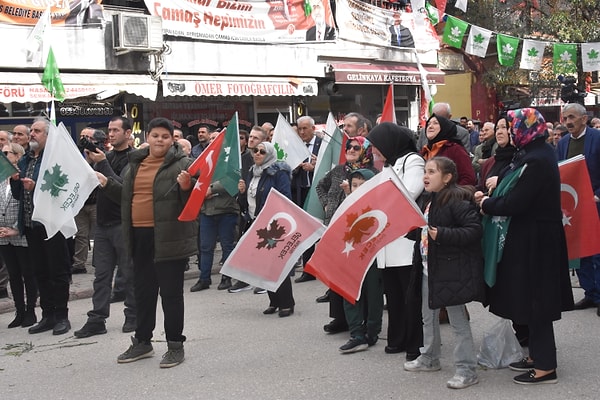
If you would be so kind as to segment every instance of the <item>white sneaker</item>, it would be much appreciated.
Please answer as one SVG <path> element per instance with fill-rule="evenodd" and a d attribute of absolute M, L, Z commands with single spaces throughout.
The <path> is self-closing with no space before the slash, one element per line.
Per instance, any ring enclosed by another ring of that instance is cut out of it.
<path fill-rule="evenodd" d="M 427 365 L 418 358 L 416 360 L 410 361 L 404 363 L 404 370 L 414 372 L 431 372 L 440 370 L 441 368 L 439 361 L 437 362 L 431 363 L 431 365 Z"/>
<path fill-rule="evenodd" d="M 467 377 L 459 375 L 455 375 L 454 377 L 450 379 L 447 383 L 447 388 L 458 389 L 463 389 L 478 383 L 478 376 L 474 375 Z"/>

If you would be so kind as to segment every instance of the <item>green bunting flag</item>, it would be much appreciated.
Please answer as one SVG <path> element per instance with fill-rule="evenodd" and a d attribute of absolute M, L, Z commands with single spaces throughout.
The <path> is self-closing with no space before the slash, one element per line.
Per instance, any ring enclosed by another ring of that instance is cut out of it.
<path fill-rule="evenodd" d="M 304 13 L 306 17 L 310 16 L 312 13 L 312 6 L 309 0 L 304 0 L 303 9 L 304 7 Z"/>
<path fill-rule="evenodd" d="M 438 9 L 429 3 L 427 3 L 429 2 L 425 3 L 425 9 L 428 17 L 430 21 L 433 26 L 437 25 L 439 22 L 439 14 Z"/>
<path fill-rule="evenodd" d="M 50 47 L 49 50 L 47 60 L 43 74 L 42 78 L 42 82 L 44 86 L 51 95 L 56 99 L 60 101 L 63 101 L 65 97 L 65 90 L 61 79 L 60 74 L 55 58 L 52 47 Z"/>
<path fill-rule="evenodd" d="M 469 24 L 466 22 L 448 15 L 443 35 L 443 42 L 453 47 L 458 48 L 462 48 L 462 42 Z"/>
<path fill-rule="evenodd" d="M 553 62 L 553 67 L 554 73 L 558 74 L 562 74 L 577 73 L 577 44 L 554 43 Z"/>
<path fill-rule="evenodd" d="M 2 153 L 0 153 L 0 180 L 5 180 L 7 179 L 14 174 L 18 172 L 18 171 L 12 163 L 8 160 L 7 156 Z"/>
<path fill-rule="evenodd" d="M 507 66 L 511 66 L 514 64 L 516 56 L 519 43 L 520 40 L 517 38 L 501 34 L 497 34 L 497 45 L 498 61 L 500 65 Z"/>

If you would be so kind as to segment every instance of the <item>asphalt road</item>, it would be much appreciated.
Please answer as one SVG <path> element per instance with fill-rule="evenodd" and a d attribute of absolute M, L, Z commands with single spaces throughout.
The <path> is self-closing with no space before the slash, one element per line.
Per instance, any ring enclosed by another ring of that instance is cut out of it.
<path fill-rule="evenodd" d="M 215 284 L 210 290 L 194 293 L 188 291 L 194 280 L 187 280 L 186 285 L 186 361 L 178 367 L 160 370 L 159 361 L 166 348 L 160 311 L 154 340 L 155 357 L 128 364 L 117 364 L 116 357 L 130 345 L 129 335 L 119 331 L 123 322 L 122 303 L 114 304 L 112 317 L 107 322 L 108 334 L 76 340 L 71 333 L 54 337 L 50 332 L 30 335 L 22 328 L 10 329 L 5 328 L 12 318 L 11 312 L 0 315 L 0 399 L 17 399 L 262 399 L 518 399 L 597 399 L 600 387 L 597 361 L 600 355 L 600 321 L 595 309 L 565 313 L 562 320 L 555 324 L 559 363 L 559 383 L 555 385 L 523 386 L 512 383 L 513 372 L 509 370 L 479 370 L 480 384 L 463 390 L 446 389 L 446 381 L 453 376 L 452 355 L 454 340 L 449 325 L 442 326 L 442 370 L 434 373 L 411 373 L 403 371 L 404 354 L 389 355 L 384 353 L 386 323 L 380 342 L 365 352 L 342 355 L 337 350 L 348 338 L 348 334 L 326 335 L 321 327 L 329 321 L 327 304 L 316 304 L 315 298 L 323 293 L 325 287 L 318 281 L 295 284 L 296 313 L 288 318 L 261 314 L 268 304 L 267 295 L 255 295 L 250 291 L 234 294 L 218 291 Z M 496 319 L 477 303 L 469 306 L 476 347 L 480 345 L 484 331 L 493 325 Z M 92 300 L 83 299 L 70 302 L 70 316 L 73 329 L 79 329 L 85 321 Z M 581 289 L 574 289 L 576 301 L 582 297 Z"/>

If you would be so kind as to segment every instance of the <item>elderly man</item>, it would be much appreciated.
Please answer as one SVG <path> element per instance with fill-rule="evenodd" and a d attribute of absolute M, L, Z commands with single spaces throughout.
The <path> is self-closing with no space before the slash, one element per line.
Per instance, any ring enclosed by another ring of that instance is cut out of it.
<path fill-rule="evenodd" d="M 370 121 L 365 117 L 361 114 L 355 112 L 351 112 L 345 116 L 344 121 L 344 133 L 349 137 L 354 137 L 361 136 L 366 137 L 369 131 L 370 125 Z"/>
<path fill-rule="evenodd" d="M 474 156 L 472 161 L 472 165 L 477 174 L 479 173 L 482 165 L 489 158 L 494 155 L 497 145 L 495 139 L 494 124 L 491 122 L 485 122 L 482 128 L 481 128 L 479 136 L 480 140 L 480 144 L 475 147 L 473 151 Z"/>
<path fill-rule="evenodd" d="M 588 115 L 584 106 L 576 103 L 569 103 L 562 109 L 562 116 L 569 133 L 559 140 L 556 150 L 559 160 L 565 160 L 580 154 L 584 155 L 591 181 L 594 197 L 599 215 L 600 212 L 600 130 L 587 126 Z M 576 270 L 580 284 L 584 291 L 584 298 L 575 304 L 575 309 L 597 308 L 597 315 L 600 316 L 600 253 L 592 256 L 581 258 L 580 263 L 580 268 Z"/>
<path fill-rule="evenodd" d="M 274 129 L 275 129 L 272 123 L 268 122 L 264 122 L 261 127 L 264 131 L 266 135 L 266 139 L 264 140 L 271 142 L 274 134 Z"/>
<path fill-rule="evenodd" d="M 191 157 L 191 151 L 192 147 L 190 142 L 186 139 L 182 138 L 178 139 L 177 138 L 177 142 L 180 146 L 185 154 L 189 157 Z"/>
<path fill-rule="evenodd" d="M 8 131 L 0 130 L 0 146 L 4 147 L 5 145 L 9 143 L 10 139 L 10 134 Z"/>
<path fill-rule="evenodd" d="M 18 143 L 24 148 L 26 152 L 29 151 L 29 146 L 30 130 L 27 126 L 23 125 L 18 125 L 13 128 L 12 142 Z"/>
<path fill-rule="evenodd" d="M 18 164 L 20 173 L 11 176 L 11 188 L 13 196 L 21 202 L 19 209 L 19 232 L 24 232 L 29 246 L 38 286 L 42 311 L 42 319 L 28 330 L 30 334 L 52 330 L 54 335 L 61 335 L 67 333 L 71 327 L 68 317 L 68 304 L 70 283 L 70 265 L 69 254 L 65 237 L 60 231 L 48 239 L 44 225 L 32 220 L 32 215 L 34 210 L 33 197 L 33 192 L 38 180 L 39 170 L 48 134 L 50 123 L 47 119 L 39 118 L 31 125 L 30 152 L 23 156 Z"/>
<path fill-rule="evenodd" d="M 595 117 L 591 119 L 590 124 L 591 127 L 596 129 L 600 129 L 600 118 L 596 117 Z"/>

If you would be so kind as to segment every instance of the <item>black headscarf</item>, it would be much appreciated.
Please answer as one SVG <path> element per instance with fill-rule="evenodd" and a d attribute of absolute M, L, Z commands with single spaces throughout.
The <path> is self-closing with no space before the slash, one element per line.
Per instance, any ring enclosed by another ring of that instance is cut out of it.
<path fill-rule="evenodd" d="M 432 114 L 430 118 L 427 121 L 425 131 L 429 124 L 431 119 L 435 117 L 438 121 L 440 125 L 440 131 L 436 137 L 431 140 L 428 140 L 427 146 L 430 150 L 434 144 L 443 140 L 446 140 L 457 143 L 462 144 L 461 140 L 457 136 L 457 129 L 456 124 L 452 121 L 448 119 L 435 114 Z"/>
<path fill-rule="evenodd" d="M 400 126 L 391 122 L 383 122 L 372 129 L 368 134 L 367 138 L 372 145 L 377 148 L 386 159 L 386 164 L 394 165 L 397 159 L 411 152 L 418 152 L 414 140 L 414 135 L 412 131 L 406 127 Z"/>

